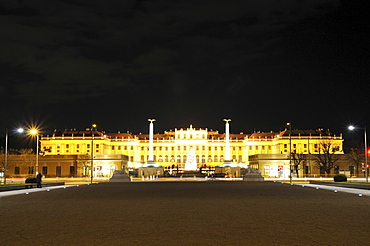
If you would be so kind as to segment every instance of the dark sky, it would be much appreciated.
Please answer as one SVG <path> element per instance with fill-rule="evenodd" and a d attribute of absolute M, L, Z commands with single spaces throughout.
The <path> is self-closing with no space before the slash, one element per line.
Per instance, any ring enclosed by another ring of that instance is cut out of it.
<path fill-rule="evenodd" d="M 224 118 L 232 118 L 230 128 L 232 132 L 270 131 L 283 129 L 289 120 L 294 128 L 304 129 L 329 128 L 338 133 L 343 132 L 348 124 L 369 125 L 369 63 L 368 40 L 369 26 L 364 22 L 367 12 L 366 1 L 309 0 L 261 0 L 257 1 L 235 0 L 183 0 L 94 1 L 88 0 L 1 0 L 0 5 L 0 67 L 1 129 L 22 125 L 37 124 L 45 134 L 55 129 L 74 128 L 83 129 L 96 122 L 99 129 L 111 132 L 128 130 L 134 133 L 148 133 L 148 118 L 156 118 L 155 132 L 190 126 L 216 129 L 224 133 Z"/>

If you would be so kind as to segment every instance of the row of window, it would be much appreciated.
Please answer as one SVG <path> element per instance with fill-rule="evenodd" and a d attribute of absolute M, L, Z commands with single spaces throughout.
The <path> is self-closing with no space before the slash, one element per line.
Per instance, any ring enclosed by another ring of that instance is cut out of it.
<path fill-rule="evenodd" d="M 155 154 L 153 157 L 155 162 L 170 162 L 185 163 L 187 159 L 187 155 L 182 155 L 184 156 L 178 155 L 177 156 L 175 160 L 175 156 L 171 155 L 172 156 L 165 155 L 164 157 L 161 155 L 158 156 L 158 158 Z M 216 162 L 222 162 L 224 161 L 224 157 L 222 154 L 220 157 L 217 155 L 213 155 L 215 156 L 208 155 L 208 157 L 206 160 L 206 156 L 202 155 L 200 160 L 200 156 L 198 155 L 196 155 L 196 159 L 197 163 Z M 233 154 L 232 159 L 234 161 L 242 162 L 242 155 L 239 155 L 237 160 L 237 156 Z M 146 160 L 144 155 L 141 155 L 141 162 L 146 162 L 144 161 L 148 160 L 148 156 L 146 156 Z"/>
<path fill-rule="evenodd" d="M 62 175 L 62 167 L 60 166 L 56 166 L 55 173 L 57 177 L 61 177 Z M 31 175 L 35 174 L 35 171 L 34 166 L 30 166 L 28 167 L 27 168 L 27 174 Z M 47 166 L 43 166 L 42 169 L 41 173 L 46 176 L 47 175 L 49 174 L 49 167 Z M 17 167 L 14 167 L 14 175 L 18 175 L 21 174 L 21 169 L 19 166 L 15 166 Z M 70 176 L 75 176 L 75 166 L 70 166 Z"/>

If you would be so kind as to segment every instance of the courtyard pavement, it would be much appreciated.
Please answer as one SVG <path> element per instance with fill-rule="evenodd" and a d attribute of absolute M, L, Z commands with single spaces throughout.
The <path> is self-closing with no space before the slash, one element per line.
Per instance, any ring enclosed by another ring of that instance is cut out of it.
<path fill-rule="evenodd" d="M 219 182 L 169 182 L 102 183 L 89 185 L 70 185 L 13 191 L 0 192 L 0 222 L 1 244 L 6 245 L 26 245 L 30 244 L 45 245 L 370 245 L 369 233 L 370 225 L 370 195 L 367 190 L 363 190 L 304 184 L 293 184 L 278 182 Z"/>

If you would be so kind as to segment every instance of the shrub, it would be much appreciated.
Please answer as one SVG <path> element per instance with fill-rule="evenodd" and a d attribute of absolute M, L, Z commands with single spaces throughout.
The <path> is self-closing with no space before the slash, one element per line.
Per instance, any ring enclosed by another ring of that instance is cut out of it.
<path fill-rule="evenodd" d="M 334 176 L 334 181 L 337 182 L 346 182 L 347 180 L 347 179 L 346 175 L 342 174 L 339 174 Z"/>
<path fill-rule="evenodd" d="M 25 183 L 37 183 L 37 181 L 36 177 L 28 177 L 25 181 Z"/>

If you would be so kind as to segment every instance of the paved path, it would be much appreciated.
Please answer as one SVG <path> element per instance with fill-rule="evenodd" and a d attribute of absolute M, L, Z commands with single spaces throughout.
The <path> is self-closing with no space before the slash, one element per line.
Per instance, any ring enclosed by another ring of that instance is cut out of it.
<path fill-rule="evenodd" d="M 28 195 L 22 193 L 17 195 L 3 196 L 0 200 L 0 222 L 1 241 L 3 245 L 27 245 L 31 243 L 39 245 L 250 245 L 370 245 L 369 234 L 370 226 L 370 197 L 344 192 L 312 187 L 275 182 L 144 182 L 142 183 L 103 183 L 91 185 L 70 186 L 55 188 L 32 189 Z"/>

